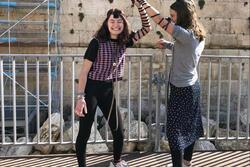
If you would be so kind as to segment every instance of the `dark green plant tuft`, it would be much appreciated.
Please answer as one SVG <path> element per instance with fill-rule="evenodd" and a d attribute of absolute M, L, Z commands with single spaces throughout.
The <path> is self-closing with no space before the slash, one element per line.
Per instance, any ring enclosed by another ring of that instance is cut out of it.
<path fill-rule="evenodd" d="M 204 9 L 203 8 L 205 4 L 205 0 L 199 0 L 198 3 L 198 4 L 200 8 L 200 9 Z"/>
<path fill-rule="evenodd" d="M 74 29 L 71 29 L 70 32 L 70 34 L 74 34 Z"/>
<path fill-rule="evenodd" d="M 80 22 L 82 22 L 84 18 L 84 13 L 79 13 L 78 15 Z"/>

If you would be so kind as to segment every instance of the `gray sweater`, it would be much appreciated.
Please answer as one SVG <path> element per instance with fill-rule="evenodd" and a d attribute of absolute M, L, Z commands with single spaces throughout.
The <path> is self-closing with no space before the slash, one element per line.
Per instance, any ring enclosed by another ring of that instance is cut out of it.
<path fill-rule="evenodd" d="M 172 35 L 175 40 L 175 42 L 173 43 L 169 42 L 165 44 L 165 47 L 172 50 L 173 52 L 173 56 L 171 68 L 170 73 L 170 83 L 171 83 L 177 87 L 184 87 L 194 85 L 198 78 L 197 70 L 197 66 L 201 55 L 205 45 L 205 41 L 201 41 L 201 42 L 196 38 L 191 30 L 187 30 L 179 26 L 175 25 L 174 28 L 173 33 Z"/>

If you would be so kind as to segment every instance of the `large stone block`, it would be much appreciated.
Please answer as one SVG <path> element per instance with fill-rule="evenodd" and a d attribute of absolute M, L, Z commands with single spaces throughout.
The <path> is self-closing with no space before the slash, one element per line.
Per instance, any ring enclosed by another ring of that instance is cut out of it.
<path fill-rule="evenodd" d="M 249 35 L 250 31 L 250 19 L 249 21 L 246 17 L 246 19 L 231 19 L 231 33 L 244 34 Z"/>
<path fill-rule="evenodd" d="M 86 47 L 62 47 L 61 50 L 62 54 L 84 54 L 86 49 Z M 66 57 L 64 59 L 65 61 L 69 61 L 73 59 L 72 58 Z"/>
<path fill-rule="evenodd" d="M 210 41 L 211 41 L 210 44 L 211 47 L 219 48 L 222 47 L 233 48 L 238 46 L 237 34 L 211 34 Z"/>
<path fill-rule="evenodd" d="M 62 0 L 60 6 L 61 4 L 61 13 L 64 14 L 76 14 L 80 9 L 78 5 L 82 2 L 78 1 L 74 1 L 66 0 Z"/>
<path fill-rule="evenodd" d="M 203 17 L 205 18 L 201 17 L 199 21 L 200 21 L 200 24 L 201 22 L 207 34 L 208 33 L 213 33 L 215 25 L 215 19 L 213 18 Z"/>
<path fill-rule="evenodd" d="M 61 43 L 66 44 L 68 43 L 77 44 L 79 45 L 80 39 L 80 32 L 78 31 L 73 31 L 73 32 L 69 30 L 70 31 L 63 31 L 61 32 L 62 36 L 61 34 L 60 39 Z"/>
<path fill-rule="evenodd" d="M 84 47 L 88 46 L 89 43 L 93 37 L 95 35 L 96 31 L 80 31 L 80 45 L 82 46 L 86 46 Z"/>
<path fill-rule="evenodd" d="M 74 30 L 87 31 L 85 32 L 90 31 L 97 31 L 101 26 L 106 17 L 104 16 L 88 15 L 84 15 L 84 17 L 81 21 L 79 17 L 80 16 L 75 16 L 71 19 L 73 19 L 73 24 Z"/>
<path fill-rule="evenodd" d="M 75 16 L 68 14 L 61 14 L 60 17 L 60 27 L 61 33 L 64 33 L 62 34 L 63 36 L 66 31 L 69 32 L 72 28 L 73 30 L 73 17 Z"/>
<path fill-rule="evenodd" d="M 225 18 L 227 19 L 221 18 L 217 18 L 213 21 L 215 22 L 213 29 L 213 32 L 211 33 L 215 33 L 226 34 L 230 33 L 230 23 L 231 25 L 230 19 Z"/>
<path fill-rule="evenodd" d="M 245 47 L 243 48 L 250 49 L 250 35 L 248 34 L 238 34 L 238 46 Z"/>
<path fill-rule="evenodd" d="M 248 37 L 243 36 L 248 33 L 249 27 L 247 17 L 249 13 L 249 4 L 247 4 L 242 1 L 234 1 L 229 3 L 224 1 L 212 1 L 208 0 L 203 9 L 198 9 L 200 19 L 208 33 L 206 43 L 206 47 L 219 48 L 230 48 L 234 47 L 247 48 L 249 44 L 246 42 Z M 106 16 L 107 10 L 111 8 L 119 8 L 125 11 L 132 28 L 135 30 L 141 28 L 141 23 L 137 9 L 130 7 L 130 2 L 124 1 L 114 1 L 112 4 L 108 1 L 99 1 L 96 0 L 92 1 L 76 1 L 72 3 L 65 1 L 62 2 L 62 13 L 72 16 L 72 21 L 68 18 L 61 17 L 61 22 L 65 27 L 61 30 L 72 30 L 79 31 L 85 35 L 80 35 L 80 45 L 85 46 L 100 26 Z M 138 47 L 155 47 L 155 43 L 159 37 L 156 33 L 158 31 L 162 33 L 168 40 L 170 39 L 169 35 L 165 32 L 151 20 L 151 23 L 153 27 L 153 31 L 148 34 L 135 46 Z M 163 16 L 169 16 L 169 6 L 175 1 L 165 1 L 167 0 L 155 1 L 151 0 L 150 2 L 152 6 L 159 10 Z M 83 21 L 79 20 L 79 13 L 83 13 Z M 73 44 L 78 40 L 74 40 L 69 42 Z M 65 36 L 64 31 L 60 35 Z M 68 22 L 74 25 L 69 26 Z M 234 37 L 234 35 L 239 35 L 238 37 Z"/>
<path fill-rule="evenodd" d="M 202 16 L 220 18 L 241 18 L 243 19 L 248 17 L 249 15 L 249 3 L 245 5 L 245 1 L 218 1 L 210 0 L 212 1 L 205 0 L 206 4 L 205 4 L 203 9 L 202 10 L 198 10 L 198 14 Z"/>

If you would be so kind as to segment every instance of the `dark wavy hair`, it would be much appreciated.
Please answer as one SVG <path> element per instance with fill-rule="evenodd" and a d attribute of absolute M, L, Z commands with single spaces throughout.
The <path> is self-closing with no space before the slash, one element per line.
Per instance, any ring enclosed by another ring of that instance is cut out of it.
<path fill-rule="evenodd" d="M 123 44 L 127 43 L 129 37 L 130 31 L 128 27 L 128 22 L 124 14 L 121 10 L 114 8 L 116 9 L 111 9 L 107 12 L 107 16 L 99 30 L 96 32 L 95 37 L 99 40 L 109 40 L 110 38 L 110 33 L 108 27 L 108 20 L 112 14 L 115 18 L 121 17 L 123 21 L 124 27 L 123 31 L 118 35 L 118 44 L 121 45 L 125 45 Z"/>
<path fill-rule="evenodd" d="M 193 0 L 177 0 L 169 7 L 173 10 L 176 11 L 177 14 L 177 18 L 176 25 L 178 25 L 184 28 L 185 29 L 191 29 L 196 37 L 200 41 L 204 40 L 206 34 L 204 29 L 200 22 L 199 24 L 197 15 L 196 10 L 195 4 Z"/>

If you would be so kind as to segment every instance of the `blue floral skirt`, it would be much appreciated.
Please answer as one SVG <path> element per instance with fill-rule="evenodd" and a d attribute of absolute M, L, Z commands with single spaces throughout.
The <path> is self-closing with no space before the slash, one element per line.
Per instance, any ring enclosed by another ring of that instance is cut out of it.
<path fill-rule="evenodd" d="M 202 123 L 200 103 L 200 85 L 198 81 L 194 85 L 185 87 L 177 87 L 171 84 L 170 85 L 170 96 L 167 113 L 167 132 L 166 132 L 171 150 L 182 150 L 197 140 L 198 138 L 203 136 L 204 134 Z"/>

